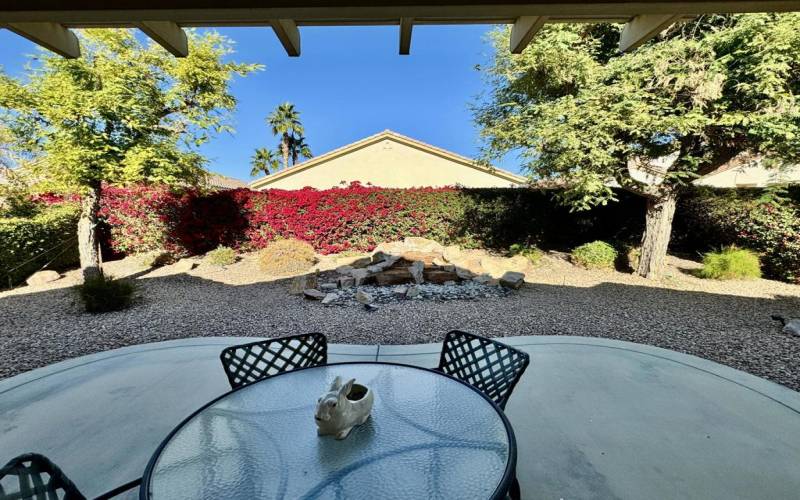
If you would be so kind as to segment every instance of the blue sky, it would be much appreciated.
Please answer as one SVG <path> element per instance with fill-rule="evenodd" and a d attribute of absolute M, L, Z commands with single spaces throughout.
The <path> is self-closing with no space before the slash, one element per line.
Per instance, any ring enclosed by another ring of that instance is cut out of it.
<path fill-rule="evenodd" d="M 416 26 L 413 33 L 411 56 L 398 56 L 398 27 L 301 27 L 302 57 L 288 58 L 270 28 L 231 28 L 218 30 L 236 42 L 236 61 L 263 63 L 265 70 L 234 81 L 232 91 L 239 103 L 234 119 L 235 135 L 218 135 L 202 148 L 212 170 L 244 180 L 249 180 L 249 158 L 256 147 L 274 147 L 278 140 L 271 136 L 264 122 L 266 115 L 281 102 L 292 101 L 300 112 L 312 152 L 317 155 L 386 129 L 392 130 L 469 157 L 477 155 L 480 140 L 468 106 L 483 89 L 482 77 L 474 65 L 488 63 L 491 51 L 484 34 L 492 27 L 483 25 L 461 26 Z M 35 52 L 34 44 L 5 30 L 0 30 L 0 66 L 13 75 L 22 71 L 26 55 Z M 512 156 L 495 165 L 518 173 L 518 161 Z"/>

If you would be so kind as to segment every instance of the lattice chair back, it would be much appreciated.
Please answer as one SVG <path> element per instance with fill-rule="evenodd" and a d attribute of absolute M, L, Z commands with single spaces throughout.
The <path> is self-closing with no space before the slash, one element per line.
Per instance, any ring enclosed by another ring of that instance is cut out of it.
<path fill-rule="evenodd" d="M 504 409 L 507 402 L 514 388 L 529 364 L 529 354 L 504 344 L 481 336 L 460 331 L 450 331 L 445 337 L 439 363 L 438 370 L 466 382 L 480 390 Z"/>
<path fill-rule="evenodd" d="M 67 478 L 61 469 L 44 456 L 33 453 L 28 453 L 19 456 L 8 462 L 0 471 L 0 500 L 86 500 L 71 480 Z"/>
<path fill-rule="evenodd" d="M 228 347 L 222 351 L 220 357 L 231 387 L 235 389 L 278 374 L 283 372 L 301 368 L 323 365 L 327 363 L 327 338 L 321 333 L 310 333 L 261 341 Z"/>

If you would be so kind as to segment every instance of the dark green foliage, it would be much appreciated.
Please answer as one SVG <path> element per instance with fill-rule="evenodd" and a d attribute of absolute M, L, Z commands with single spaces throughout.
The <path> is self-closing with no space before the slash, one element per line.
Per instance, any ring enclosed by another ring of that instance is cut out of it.
<path fill-rule="evenodd" d="M 73 204 L 63 204 L 39 209 L 42 211 L 31 217 L 0 218 L 0 288 L 17 285 L 30 275 L 47 264 L 49 269 L 58 270 L 78 264 L 78 250 L 75 235 L 79 209 Z"/>
<path fill-rule="evenodd" d="M 133 281 L 125 279 L 115 279 L 101 275 L 88 279 L 82 284 L 77 287 L 79 296 L 85 307 L 86 312 L 93 313 L 100 313 L 123 310 L 130 306 L 134 298 L 136 288 Z"/>
<path fill-rule="evenodd" d="M 618 253 L 614 247 L 607 243 L 602 241 L 596 241 L 584 244 L 574 249 L 571 253 L 571 259 L 576 264 L 589 269 L 613 269 L 618 256 Z"/>
<path fill-rule="evenodd" d="M 760 190 L 713 190 L 706 189 L 696 191 L 679 205 L 680 224 L 675 227 L 675 248 L 696 252 L 705 252 L 724 246 L 735 245 L 751 249 L 761 254 L 764 276 L 800 284 L 800 205 L 796 201 L 797 189 L 789 189 L 784 202 L 763 202 L 764 192 Z"/>
<path fill-rule="evenodd" d="M 733 247 L 729 247 L 719 251 L 706 253 L 703 258 L 703 267 L 698 273 L 700 277 L 711 279 L 729 280 L 738 279 L 756 279 L 761 277 L 761 269 L 758 255 L 752 251 Z"/>

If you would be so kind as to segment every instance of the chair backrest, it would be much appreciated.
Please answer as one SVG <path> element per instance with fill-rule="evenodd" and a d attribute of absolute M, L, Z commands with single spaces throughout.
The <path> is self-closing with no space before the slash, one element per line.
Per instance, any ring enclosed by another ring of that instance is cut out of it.
<path fill-rule="evenodd" d="M 529 364 L 529 354 L 499 342 L 477 335 L 460 331 L 451 331 L 446 334 L 441 353 L 438 370 L 464 381 L 480 390 L 504 409 L 507 402 L 514 388 Z"/>
<path fill-rule="evenodd" d="M 310 333 L 261 341 L 228 347 L 221 352 L 220 358 L 231 386 L 235 389 L 286 371 L 302 368 L 327 364 L 327 338 L 321 333 Z"/>
<path fill-rule="evenodd" d="M 0 500 L 52 500 L 56 499 L 71 500 L 86 500 L 71 480 L 65 475 L 61 469 L 44 456 L 34 453 L 27 453 L 12 459 L 0 470 Z"/>

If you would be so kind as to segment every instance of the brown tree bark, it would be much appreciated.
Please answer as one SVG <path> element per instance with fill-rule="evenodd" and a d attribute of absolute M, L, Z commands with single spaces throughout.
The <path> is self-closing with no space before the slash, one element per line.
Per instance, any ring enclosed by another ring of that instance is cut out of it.
<path fill-rule="evenodd" d="M 641 250 L 637 274 L 650 279 L 657 279 L 663 275 L 677 199 L 677 192 L 668 192 L 657 197 L 647 197 L 647 204 L 645 229 L 642 240 Z"/>
<path fill-rule="evenodd" d="M 85 280 L 99 276 L 102 273 L 101 268 L 97 227 L 101 190 L 101 185 L 99 181 L 92 184 L 88 192 L 83 195 L 81 202 L 81 211 L 78 223 L 78 243 L 80 262 L 83 278 Z"/>
<path fill-rule="evenodd" d="M 290 139 L 288 134 L 284 133 L 282 138 L 281 145 L 281 151 L 283 158 L 283 165 L 284 169 L 287 169 L 289 165 L 289 154 L 290 156 L 289 141 Z"/>

